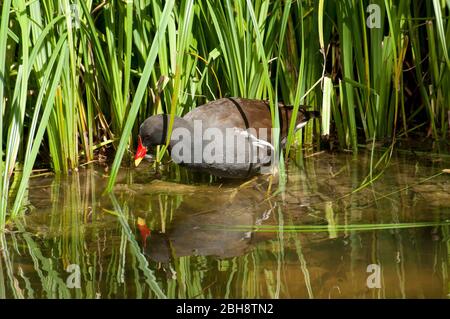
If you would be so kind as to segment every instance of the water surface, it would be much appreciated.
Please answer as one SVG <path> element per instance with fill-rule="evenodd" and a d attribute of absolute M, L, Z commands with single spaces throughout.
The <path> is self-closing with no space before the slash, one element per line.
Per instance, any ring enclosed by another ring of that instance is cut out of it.
<path fill-rule="evenodd" d="M 107 179 L 107 172 L 102 168 L 85 168 L 70 176 L 40 176 L 31 179 L 24 217 L 10 227 L 3 237 L 4 246 L 0 260 L 0 298 L 274 298 L 450 298 L 450 174 L 444 174 L 425 180 L 450 166 L 450 158 L 445 156 L 415 156 L 411 154 L 395 154 L 384 174 L 371 185 L 353 194 L 369 173 L 370 155 L 351 156 L 321 153 L 307 158 L 300 163 L 289 162 L 285 190 L 274 194 L 277 187 L 276 181 L 268 193 L 269 183 L 265 176 L 244 184 L 214 180 L 204 176 L 190 176 L 188 172 L 172 166 L 157 173 L 147 164 L 137 169 L 123 169 L 112 195 L 102 195 Z M 145 223 L 150 231 L 144 239 L 137 222 Z"/>

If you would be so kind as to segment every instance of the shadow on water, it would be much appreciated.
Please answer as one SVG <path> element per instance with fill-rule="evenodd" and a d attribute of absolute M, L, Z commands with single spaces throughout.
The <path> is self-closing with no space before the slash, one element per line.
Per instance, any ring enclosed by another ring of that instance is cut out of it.
<path fill-rule="evenodd" d="M 357 160 L 345 155 L 322 154 L 305 160 L 301 169 L 291 162 L 288 172 L 286 190 L 278 195 L 267 196 L 267 180 L 263 177 L 241 186 L 195 176 L 189 184 L 179 182 L 187 173 L 176 168 L 155 177 L 147 166 L 136 170 L 123 170 L 113 194 L 101 195 L 107 180 L 99 170 L 87 169 L 68 177 L 54 176 L 31 178 L 26 207 L 27 213 L 0 237 L 0 298 L 308 298 L 339 298 L 350 297 L 373 298 L 448 298 L 450 293 L 448 270 L 450 259 L 450 176 L 444 174 L 420 183 L 425 179 L 450 166 L 448 160 L 397 155 L 378 182 L 350 196 L 345 196 L 358 187 L 367 175 L 370 157 L 360 156 Z"/>

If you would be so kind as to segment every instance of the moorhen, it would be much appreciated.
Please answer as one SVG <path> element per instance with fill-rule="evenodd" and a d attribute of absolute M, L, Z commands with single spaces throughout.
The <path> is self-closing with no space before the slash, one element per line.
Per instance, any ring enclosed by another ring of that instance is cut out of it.
<path fill-rule="evenodd" d="M 274 149 L 272 141 L 272 122 L 270 109 L 268 101 L 239 98 L 223 98 L 195 108 L 183 117 L 175 117 L 170 142 L 168 148 L 172 158 L 175 162 L 193 171 L 204 172 L 220 177 L 231 178 L 246 178 L 261 173 L 270 172 L 274 162 Z M 153 152 L 152 148 L 166 143 L 169 120 L 169 116 L 160 114 L 147 118 L 140 127 L 138 141 L 138 146 L 135 156 L 135 163 L 137 167 L 143 158 L 152 155 L 147 155 L 148 150 Z M 280 135 L 281 147 L 285 144 L 292 113 L 293 107 L 279 103 Z M 318 111 L 307 111 L 303 108 L 299 108 L 295 129 L 297 130 L 305 126 L 308 120 L 320 116 Z"/>

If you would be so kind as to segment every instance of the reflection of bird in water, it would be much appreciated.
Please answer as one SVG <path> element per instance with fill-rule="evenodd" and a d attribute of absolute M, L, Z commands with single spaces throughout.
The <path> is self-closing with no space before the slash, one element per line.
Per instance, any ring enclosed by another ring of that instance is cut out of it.
<path fill-rule="evenodd" d="M 248 226 L 258 225 L 269 218 L 272 208 L 270 202 L 265 200 L 264 193 L 252 188 L 246 188 L 234 193 L 219 190 L 213 197 L 210 192 L 198 193 L 193 196 L 185 197 L 182 203 L 177 209 L 174 220 L 170 224 L 166 233 L 151 231 L 146 227 L 144 219 L 138 219 L 138 227 L 140 231 L 144 252 L 152 261 L 167 263 L 173 258 L 185 256 L 212 256 L 220 258 L 228 258 L 245 254 L 257 240 L 254 234 L 248 230 L 240 231 L 232 228 L 243 225 Z"/>

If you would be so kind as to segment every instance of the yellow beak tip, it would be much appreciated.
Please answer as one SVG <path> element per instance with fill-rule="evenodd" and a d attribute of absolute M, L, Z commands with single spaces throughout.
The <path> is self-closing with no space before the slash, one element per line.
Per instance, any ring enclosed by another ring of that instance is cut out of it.
<path fill-rule="evenodd" d="M 143 158 L 139 158 L 135 159 L 135 166 L 137 167 L 139 165 Z"/>
<path fill-rule="evenodd" d="M 141 226 L 146 225 L 145 220 L 143 218 L 139 217 L 138 216 L 137 224 Z"/>

